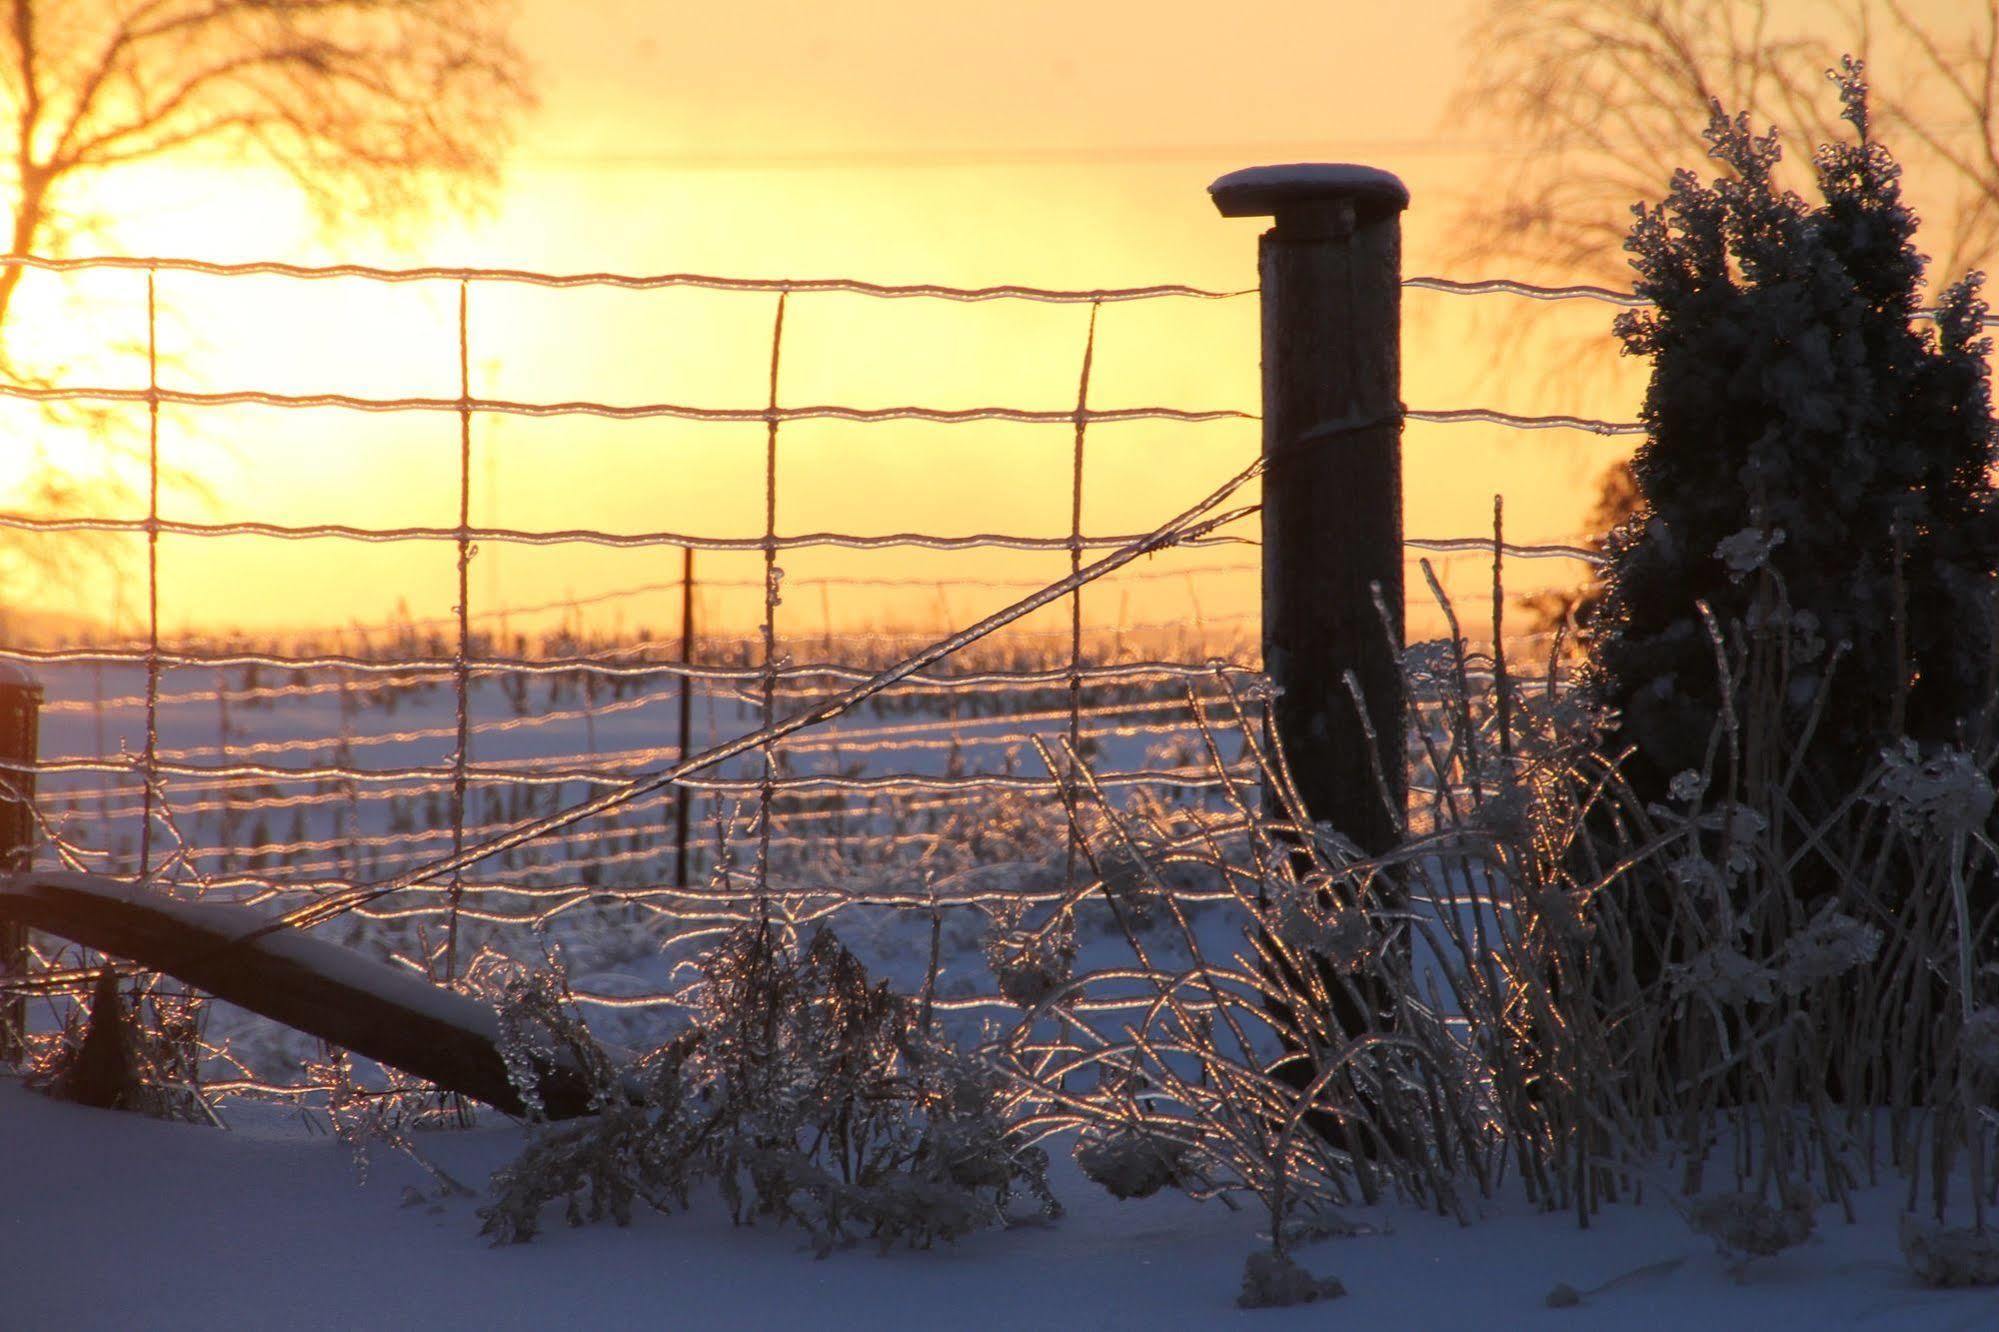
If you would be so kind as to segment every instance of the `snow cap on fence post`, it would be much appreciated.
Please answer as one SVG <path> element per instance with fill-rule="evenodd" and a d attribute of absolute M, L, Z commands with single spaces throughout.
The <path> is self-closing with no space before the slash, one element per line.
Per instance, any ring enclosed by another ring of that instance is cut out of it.
<path fill-rule="evenodd" d="M 1403 599 L 1400 361 L 1400 216 L 1410 200 L 1406 186 L 1390 172 L 1352 164 L 1292 164 L 1249 168 L 1223 176 L 1208 188 L 1224 217 L 1273 216 L 1259 246 L 1263 381 L 1263 649 L 1265 670 L 1282 691 L 1273 710 L 1303 805 L 1315 820 L 1332 824 L 1369 852 L 1383 852 L 1397 840 L 1406 787 L 1402 743 L 1405 705 L 1401 663 Z M 1344 680 L 1351 670 L 1366 703 L 1365 723 Z M 1376 586 L 1393 623 L 1385 629 L 1375 603 Z"/>

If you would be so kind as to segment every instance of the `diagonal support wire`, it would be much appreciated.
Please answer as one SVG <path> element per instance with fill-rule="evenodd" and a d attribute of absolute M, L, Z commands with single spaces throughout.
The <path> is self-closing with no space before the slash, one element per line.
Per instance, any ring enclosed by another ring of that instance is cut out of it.
<path fill-rule="evenodd" d="M 869 698 L 1037 610 L 1057 602 L 1077 588 L 1149 554 L 1179 545 L 1257 512 L 1254 505 L 1218 511 L 1231 496 L 1262 473 L 1267 461 L 1261 456 L 1214 491 L 1152 533 L 956 633 L 927 645 L 843 693 L 805 708 L 773 724 L 716 745 L 664 767 L 638 774 L 614 789 L 545 816 L 523 822 L 504 833 L 414 869 L 383 883 L 296 908 L 244 941 L 281 929 L 309 927 L 366 903 L 449 874 L 587 819 L 622 807 L 706 768 L 836 717 Z"/>

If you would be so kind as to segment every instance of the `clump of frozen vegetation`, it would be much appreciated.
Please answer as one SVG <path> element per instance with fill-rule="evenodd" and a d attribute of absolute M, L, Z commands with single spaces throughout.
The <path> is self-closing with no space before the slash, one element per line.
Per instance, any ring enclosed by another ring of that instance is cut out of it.
<path fill-rule="evenodd" d="M 528 1069 L 553 1057 L 583 1070 L 593 1090 L 594 1114 L 557 1124 L 531 1118 L 529 1147 L 492 1179 L 492 1199 L 481 1211 L 485 1232 L 499 1243 L 529 1241 L 537 1232 L 547 1205 L 560 1201 L 567 1222 L 630 1221 L 637 1206 L 664 1212 L 685 1208 L 697 1186 L 715 1186 L 738 1223 L 763 1218 L 804 1228 L 823 1252 L 853 1240 L 925 1246 L 1008 1221 L 1010 1204 L 1023 1197 L 1046 1214 L 1059 1210 L 1044 1180 L 1045 1155 L 1022 1141 L 1005 1119 L 1002 1089 L 990 1071 L 934 1039 L 912 1001 L 875 982 L 827 929 L 799 942 L 767 922 L 732 929 L 704 956 L 690 1024 L 677 1038 L 634 1060 L 620 1059 L 596 1044 L 566 1002 L 560 968 L 516 973 L 504 981 L 501 1008 L 510 1068 L 520 1069 L 523 1100 L 536 1105 Z"/>
<path fill-rule="evenodd" d="M 1287 1256 L 1277 1253 L 1255 1252 L 1247 1257 L 1238 1305 L 1246 1309 L 1295 1306 L 1339 1297 L 1347 1294 L 1343 1285 L 1337 1278 L 1316 1278 Z"/>
<path fill-rule="evenodd" d="M 50 1031 L 26 1035 L 23 1068 L 27 1084 L 56 1097 L 99 1108 L 129 1110 L 160 1118 L 202 1123 L 216 1122 L 202 1087 L 202 1068 L 211 1050 L 201 1036 L 209 1005 L 204 997 L 167 988 L 156 975 L 131 982 L 132 994 L 126 995 L 127 981 L 109 966 L 98 977 L 89 1009 L 66 1008 L 59 1026 Z"/>
<path fill-rule="evenodd" d="M 392 1069 L 383 1069 L 384 1085 L 366 1086 L 356 1076 L 352 1056 L 345 1050 L 328 1048 L 321 1059 L 307 1062 L 303 1071 L 308 1084 L 324 1089 L 326 1119 L 334 1136 L 350 1150 L 358 1178 L 366 1180 L 375 1148 L 382 1148 L 413 1161 L 429 1175 L 437 1196 L 470 1196 L 473 1192 L 440 1167 L 419 1145 L 417 1134 L 420 1130 L 469 1123 L 469 1108 L 429 1083 Z"/>
<path fill-rule="evenodd" d="M 1934 1288 L 1999 1285 L 1999 1235 L 1985 1228 L 1948 1228 L 1926 1225 L 1905 1213 L 1900 1224 L 1900 1245 L 1905 1259 L 1914 1275 L 1925 1285 Z"/>
<path fill-rule="evenodd" d="M 1693 1200 L 1685 1209 L 1691 1230 L 1712 1240 L 1718 1252 L 1731 1263 L 1738 1276 L 1749 1261 L 1773 1256 L 1804 1243 L 1815 1232 L 1817 1200 L 1808 1189 L 1786 1183 L 1780 1186 L 1776 1202 L 1752 1191 L 1722 1193 Z"/>
<path fill-rule="evenodd" d="M 1080 1133 L 1073 1154 L 1082 1174 L 1118 1199 L 1146 1198 L 1167 1188 L 1181 1185 L 1185 1179 L 1187 1150 L 1186 1146 L 1136 1128 L 1106 1129 L 1093 1127 Z"/>
<path fill-rule="evenodd" d="M 986 941 L 987 961 L 1003 997 L 1024 1009 L 1034 1010 L 1059 992 L 1070 978 L 1076 953 L 1073 921 L 1059 916 L 1040 929 L 1019 929 L 1017 913 L 1010 913 L 997 920 Z"/>
<path fill-rule="evenodd" d="M 1070 806 L 1088 870 L 1047 912 L 1047 926 L 1092 909 L 1108 915 L 1130 961 L 1069 976 L 1060 1005 L 1029 1007 L 993 1049 L 1030 1124 L 1073 1133 L 1078 1168 L 1117 1198 L 1143 1198 L 1172 1187 L 1198 1198 L 1248 1198 L 1263 1210 L 1270 1245 L 1245 1270 L 1244 1305 L 1294 1304 L 1338 1292 L 1299 1269 L 1287 1252 L 1341 1201 L 1374 1201 L 1395 1190 L 1446 1211 L 1460 1211 L 1462 1179 L 1493 1146 L 1466 1063 L 1415 978 L 1408 932 L 1407 867 L 1361 860 L 1346 840 L 1303 819 L 1274 759 L 1258 741 L 1268 697 L 1231 693 L 1221 715 L 1201 709 L 1205 753 L 1224 782 L 1220 809 L 1108 800 L 1092 783 Z M 1268 789 L 1288 793 L 1285 808 L 1267 811 L 1224 753 L 1244 753 Z M 1143 888 L 1152 906 L 1145 920 L 1126 909 L 1134 888 Z M 1043 755 L 1050 771 L 1070 771 L 1072 756 Z"/>

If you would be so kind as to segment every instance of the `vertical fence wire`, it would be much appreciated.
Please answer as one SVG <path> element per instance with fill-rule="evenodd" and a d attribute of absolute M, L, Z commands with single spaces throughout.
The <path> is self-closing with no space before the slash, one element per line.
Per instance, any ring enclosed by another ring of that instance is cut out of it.
<path fill-rule="evenodd" d="M 1068 547 L 1070 576 L 1081 571 L 1083 555 L 1083 513 L 1088 397 L 1094 357 L 1094 345 L 1101 302 L 1091 302 L 1075 407 L 1072 458 L 1071 524 Z M 1079 585 L 1069 596 L 1070 623 L 1068 701 L 1068 781 L 1078 780 L 1076 766 L 1080 760 L 1082 693 L 1082 589 Z M 1079 849 L 1077 828 L 1073 819 L 1069 821 L 1065 882 L 1073 887 Z"/>
<path fill-rule="evenodd" d="M 219 668 L 215 674 L 217 714 L 217 763 L 225 768 L 231 764 L 231 723 L 229 707 L 227 671 Z M 235 845 L 234 795 L 235 786 L 234 782 L 224 782 L 217 794 L 219 809 L 220 844 L 225 853 Z M 225 860 L 218 866 L 226 871 L 228 866 Z"/>
<path fill-rule="evenodd" d="M 1504 536 L 1503 495 L 1495 494 L 1493 504 L 1492 567 L 1492 633 L 1497 727 L 1502 758 L 1510 761 L 1513 753 L 1509 673 L 1504 634 Z"/>
<path fill-rule="evenodd" d="M 775 701 L 779 664 L 777 651 L 776 618 L 782 573 L 777 564 L 777 502 L 779 407 L 778 397 L 784 322 L 788 292 L 779 291 L 774 318 L 769 367 L 765 472 L 765 530 L 762 544 L 764 568 L 763 667 L 761 690 L 760 726 L 768 729 L 776 719 Z M 762 777 L 759 791 L 758 838 L 755 878 L 760 913 L 767 910 L 771 825 L 775 796 L 777 756 L 774 741 L 766 740 L 762 747 Z"/>
<path fill-rule="evenodd" d="M 146 657 L 145 744 L 143 763 L 143 802 L 139 855 L 139 876 L 142 880 L 151 874 L 155 785 L 158 779 L 158 712 L 160 673 L 159 589 L 160 481 L 159 449 L 160 431 L 160 397 L 158 368 L 157 311 L 157 269 L 146 268 L 146 339 L 148 378 L 148 512 L 147 525 L 148 645 Z"/>
<path fill-rule="evenodd" d="M 471 558 L 470 521 L 472 422 L 469 364 L 469 283 L 462 279 L 458 284 L 457 325 L 459 379 L 459 497 L 456 543 L 457 602 L 456 606 L 457 632 L 453 669 L 456 710 L 456 740 L 453 754 L 451 808 L 453 855 L 462 856 L 465 838 L 465 812 L 469 755 L 469 660 L 470 650 L 469 574 Z M 454 869 L 450 881 L 445 966 L 446 983 L 455 982 L 459 925 L 463 891 L 463 869 Z"/>
<path fill-rule="evenodd" d="M 109 759 L 105 696 L 103 680 L 103 663 L 94 661 L 91 668 L 93 731 L 93 747 L 96 758 L 101 762 Z M 112 798 L 115 782 L 108 780 L 98 787 L 97 804 L 101 844 L 108 853 L 114 850 L 114 841 L 112 833 Z"/>

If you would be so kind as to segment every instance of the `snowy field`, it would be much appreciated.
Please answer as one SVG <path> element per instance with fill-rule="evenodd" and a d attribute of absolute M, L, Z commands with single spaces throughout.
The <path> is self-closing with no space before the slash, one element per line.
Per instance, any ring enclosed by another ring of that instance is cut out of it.
<path fill-rule="evenodd" d="M 152 854 L 178 895 L 286 908 L 358 882 L 380 882 L 450 852 L 453 848 L 450 767 L 457 734 L 457 702 L 448 671 L 295 672 L 238 667 L 163 671 L 155 724 L 160 764 Z M 1048 795 L 952 782 L 1045 780 L 1030 734 L 1058 746 L 1070 723 L 1065 684 L 947 693 L 907 688 L 797 736 L 782 749 L 783 787 L 774 805 L 769 881 L 809 916 L 836 911 L 839 933 L 880 973 L 912 993 L 926 978 L 929 914 L 892 907 L 966 867 L 1048 855 L 1062 815 Z M 673 808 L 655 796 L 479 864 L 468 874 L 459 965 L 484 947 L 534 962 L 548 943 L 561 949 L 576 992 L 604 1037 L 645 1047 L 660 1039 L 686 962 L 715 925 L 740 916 L 752 858 L 760 760 L 754 753 L 705 771 L 691 798 L 689 891 L 674 891 Z M 467 845 L 677 758 L 680 682 L 670 675 L 559 674 L 475 676 L 466 699 L 470 765 L 463 819 Z M 83 869 L 127 875 L 137 869 L 145 793 L 134 772 L 147 748 L 144 668 L 45 663 L 35 670 L 45 690 L 41 735 L 41 812 Z M 1090 688 L 1078 732 L 1105 777 L 1174 768 L 1199 778 L 1183 681 L 1168 678 Z M 444 939 L 448 885 L 431 882 L 329 924 L 324 937 L 415 966 Z M 305 1047 L 287 1034 L 220 1005 L 207 1029 L 263 1080 L 292 1083 Z M 753 732 L 761 717 L 756 683 L 697 681 L 690 700 L 692 750 Z M 977 907 L 948 912 L 940 995 L 960 1002 L 993 989 L 978 947 L 989 917 Z M 1045 818 L 1015 837 L 993 816 L 1006 798 L 1038 805 Z M 713 886 L 722 824 L 738 873 L 734 888 Z M 853 791 L 818 783 L 857 778 L 911 783 Z M 813 698 L 796 685 L 776 699 L 780 717 Z M 57 1014 L 39 1004 L 29 1020 L 44 1028 Z M 245 775 L 210 778 L 201 770 L 234 766 Z M 46 843 L 37 864 L 65 868 Z"/>
<path fill-rule="evenodd" d="M 1163 1328 L 1242 1324 L 1259 1327 L 1646 1329 L 1987 1329 L 1999 1324 L 1999 1294 L 1931 1291 L 1918 1287 L 1895 1251 L 1898 1188 L 1862 1192 L 1857 1225 L 1823 1209 L 1820 1234 L 1804 1247 L 1752 1265 L 1741 1280 L 1661 1202 L 1607 1208 L 1587 1232 L 1572 1219 L 1500 1205 L 1469 1227 L 1401 1207 L 1348 1212 L 1359 1233 L 1300 1247 L 1298 1259 L 1316 1274 L 1338 1276 L 1350 1293 L 1334 1303 L 1245 1313 L 1232 1306 L 1244 1254 L 1257 1245 L 1255 1214 L 1172 1194 L 1122 1204 L 1085 1182 L 1059 1152 L 1053 1181 L 1069 1213 L 1057 1223 L 989 1231 L 935 1252 L 852 1250 L 817 1261 L 796 1231 L 733 1228 L 711 1197 L 683 1216 L 640 1215 L 630 1228 L 550 1229 L 530 1245 L 494 1249 L 478 1237 L 473 1197 L 436 1198 L 425 1175 L 406 1159 L 378 1153 L 361 1183 L 348 1149 L 274 1106 L 234 1109 L 229 1132 L 53 1103 L 4 1079 L 0 1096 L 0 1284 L 8 1329 L 731 1327 Z M 520 1144 L 517 1131 L 500 1125 L 424 1137 L 436 1163 L 474 1189 Z M 1545 1297 L 1560 1282 L 1584 1294 L 1580 1306 L 1548 1308 Z"/>
<path fill-rule="evenodd" d="M 640 1212 L 631 1228 L 550 1226 L 531 1244 L 494 1249 L 478 1233 L 488 1177 L 522 1149 L 522 1130 L 489 1111 L 472 1131 L 420 1133 L 423 1154 L 468 1191 L 444 1192 L 410 1159 L 377 1147 L 364 1174 L 316 1110 L 224 1097 L 224 1130 L 53 1103 L 0 1076 L 0 1328 L 717 1326 L 724 1327 L 1168 1328 L 1230 1324 L 1396 1328 L 1986 1328 L 1999 1326 L 1999 1293 L 1928 1291 L 1913 1279 L 1896 1243 L 1907 1183 L 1857 1191 L 1853 1224 L 1825 1205 L 1808 1243 L 1737 1271 L 1652 1187 L 1644 1205 L 1609 1205 L 1582 1230 L 1573 1215 L 1536 1212 L 1509 1186 L 1463 1225 L 1403 1203 L 1344 1211 L 1351 1233 L 1295 1247 L 1298 1262 L 1348 1291 L 1334 1303 L 1246 1313 L 1234 1305 L 1245 1255 L 1264 1246 L 1262 1208 L 1195 1202 L 1176 1192 L 1119 1203 L 1077 1171 L 1062 1135 L 1048 1141 L 1063 1218 L 983 1231 L 937 1251 L 848 1249 L 819 1260 L 798 1230 L 733 1227 L 712 1189 L 680 1216 Z M 931 912 L 903 898 L 925 885 L 974 896 L 1041 886 L 1060 869 L 1059 820 L 1017 821 L 1021 808 L 917 794 L 793 805 L 774 840 L 773 884 L 853 889 L 830 920 L 873 974 L 915 994 L 931 964 Z M 583 1005 L 600 1037 L 637 1046 L 658 1039 L 677 973 L 705 937 L 698 911 L 659 889 L 666 824 L 658 801 L 479 872 L 484 906 L 501 915 L 595 888 L 534 934 L 525 919 L 480 921 L 470 936 L 528 956 L 554 941 L 586 995 L 649 997 L 641 1006 Z M 194 855 L 176 874 L 180 892 L 238 901 L 277 888 L 281 903 L 351 880 L 386 877 L 448 847 L 435 778 L 362 784 L 318 777 L 217 784 L 189 775 L 163 786 Z M 448 682 L 364 695 L 215 674 L 164 681 L 159 746 L 168 762 L 398 767 L 447 763 L 457 729 Z M 543 683 L 524 698 L 491 681 L 472 694 L 473 762 L 626 773 L 670 755 L 677 690 L 661 683 L 591 698 Z M 930 700 L 857 712 L 798 748 L 795 772 L 1040 773 L 1022 732 L 1061 736 L 1067 717 L 1043 692 L 1005 716 L 958 715 Z M 134 753 L 144 745 L 140 673 L 124 670 L 52 680 L 42 751 L 57 760 Z M 982 944 L 993 922 L 987 905 L 946 906 L 937 914 L 940 1018 L 962 1042 L 1018 1011 L 997 1000 Z M 114 870 L 130 861 L 140 805 L 136 783 L 82 771 L 44 782 L 43 807 L 94 861 Z M 1096 759 L 1110 773 L 1185 763 L 1186 716 L 1135 693 L 1102 701 L 1088 721 Z M 265 1077 L 294 1081 L 300 1042 L 219 1006 L 209 1029 Z M 337 922 L 323 937 L 408 961 L 439 914 L 434 893 L 416 918 L 379 914 Z M 466 821 L 472 837 L 591 790 L 585 781 L 537 786 L 538 806 L 475 783 Z M 1088 903 L 1075 923 L 1079 975 L 1127 966 L 1131 954 L 1100 904 Z M 695 744 L 754 728 L 757 708 L 740 691 L 697 695 Z M 1224 956 L 1242 944 L 1242 919 L 1218 904 L 1192 910 L 1203 948 Z M 1168 968 L 1187 965 L 1169 931 L 1146 942 Z M 736 763 L 723 778 L 753 779 L 754 765 Z M 1558 1287 L 1580 1297 L 1551 1308 Z"/>

